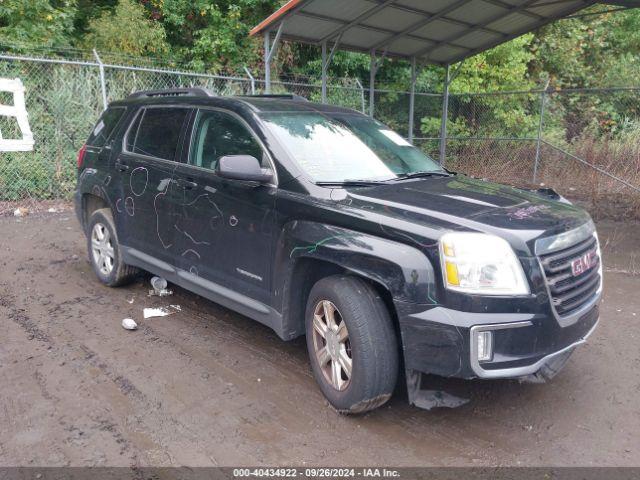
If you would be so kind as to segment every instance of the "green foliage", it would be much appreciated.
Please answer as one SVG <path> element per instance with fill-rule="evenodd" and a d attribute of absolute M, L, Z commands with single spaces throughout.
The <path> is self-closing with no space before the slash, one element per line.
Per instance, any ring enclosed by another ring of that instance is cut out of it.
<path fill-rule="evenodd" d="M 257 63 L 261 41 L 249 37 L 249 30 L 279 6 L 279 2 L 272 0 L 224 0 L 213 2 L 209 0 L 154 0 L 146 3 L 147 7 L 163 26 L 167 34 L 167 38 L 172 47 L 172 52 L 178 60 L 187 64 L 193 69 L 212 72 L 237 71 L 240 67 Z"/>
<path fill-rule="evenodd" d="M 501 90 L 527 90 L 535 85 L 528 79 L 528 67 L 534 56 L 530 49 L 534 38 L 534 34 L 527 34 L 487 51 L 474 56 L 464 61 L 460 71 L 452 83 L 451 90 L 464 93 L 483 92 Z"/>
<path fill-rule="evenodd" d="M 73 30 L 73 21 L 76 10 L 76 5 L 74 1 L 25 0 L 1 0 L 0 5 L 0 43 L 5 45 L 26 44 L 48 47 L 58 47 L 67 45 Z"/>
<path fill-rule="evenodd" d="M 279 0 L 0 0 L 0 44 L 18 51 L 23 44 L 56 48 L 75 47 L 96 48 L 101 52 L 160 58 L 165 63 L 179 64 L 193 70 L 214 73 L 239 73 L 246 64 L 258 77 L 262 69 L 262 39 L 249 37 L 249 30 L 284 3 Z M 637 84 L 640 73 L 640 9 L 563 20 L 466 60 L 451 86 L 448 125 L 449 137 L 535 137 L 539 123 L 540 99 L 538 94 L 474 95 L 469 93 L 540 88 L 549 80 L 553 89 Z M 5 199 L 27 194 L 44 198 L 55 197 L 69 190 L 75 178 L 74 156 L 100 111 L 97 70 L 68 67 L 40 66 L 42 72 L 22 71 L 23 64 L 0 63 L 0 76 L 21 77 L 27 86 L 30 119 L 36 140 L 36 152 L 0 156 L 0 193 Z M 640 109 L 635 92 L 622 91 L 609 95 L 563 91 L 548 95 L 544 127 L 544 138 L 570 148 L 587 138 L 620 143 L 638 140 Z M 376 81 L 377 87 L 393 91 L 376 93 L 376 117 L 405 135 L 408 122 L 410 70 L 408 62 L 388 59 L 382 62 Z M 243 93 L 248 85 L 239 83 L 221 85 L 205 78 L 124 71 L 110 71 L 107 78 L 110 100 L 118 99 L 137 89 L 202 84 L 223 95 Z M 313 86 L 293 89 L 314 101 L 320 101 L 321 93 L 318 77 L 321 70 L 320 49 L 311 45 L 281 44 L 273 70 L 275 78 L 297 77 Z M 370 65 L 369 55 L 338 51 L 330 67 L 328 102 L 362 110 L 362 92 L 353 84 L 338 85 L 337 77 L 359 78 L 367 87 Z M 442 99 L 439 95 L 417 95 L 415 135 L 439 137 Z M 440 66 L 422 66 L 417 81 L 417 92 L 441 92 L 445 73 Z M 423 148 L 436 153 L 437 143 L 427 142 Z M 274 92 L 284 92 L 292 87 L 275 84 Z M 595 6 L 589 11 L 596 12 L 611 7 Z"/>
<path fill-rule="evenodd" d="M 25 85 L 29 119 L 35 141 L 34 152 L 7 153 L 0 155 L 0 200 L 15 200 L 27 197 L 46 199 L 64 198 L 72 192 L 76 176 L 75 155 L 83 143 L 101 110 L 99 103 L 100 95 L 98 73 L 93 69 L 67 65 L 1 62 L 0 67 L 0 77 L 20 77 Z"/>
<path fill-rule="evenodd" d="M 640 10 L 634 9 L 624 12 L 617 12 L 554 23 L 546 27 L 539 33 L 533 46 L 535 59 L 532 63 L 532 70 L 541 75 L 549 75 L 554 85 L 559 88 L 628 85 L 630 79 L 638 78 L 640 71 Z"/>
<path fill-rule="evenodd" d="M 156 55 L 164 53 L 169 50 L 165 40 L 165 31 L 161 25 L 147 18 L 147 13 L 144 7 L 133 0 L 120 0 L 113 11 L 106 10 L 97 18 L 89 22 L 88 28 L 89 32 L 83 40 L 84 45 L 90 48 L 94 48 L 111 53 L 122 53 L 135 56 Z"/>

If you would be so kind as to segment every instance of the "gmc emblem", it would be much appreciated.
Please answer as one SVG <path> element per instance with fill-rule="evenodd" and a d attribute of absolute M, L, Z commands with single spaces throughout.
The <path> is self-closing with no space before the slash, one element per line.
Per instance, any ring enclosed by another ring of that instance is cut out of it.
<path fill-rule="evenodd" d="M 573 276 L 577 276 L 581 275 L 597 265 L 598 261 L 597 255 L 595 251 L 591 251 L 580 257 L 576 259 L 571 262 L 571 267 Z"/>

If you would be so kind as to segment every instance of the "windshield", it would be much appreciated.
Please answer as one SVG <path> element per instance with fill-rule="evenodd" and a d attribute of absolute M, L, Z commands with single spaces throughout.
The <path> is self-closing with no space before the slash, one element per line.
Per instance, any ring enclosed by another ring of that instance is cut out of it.
<path fill-rule="evenodd" d="M 312 112 L 288 112 L 284 113 L 266 113 L 261 116 L 270 130 L 274 133 L 300 166 L 317 183 L 339 183 L 351 181 L 386 181 L 417 173 L 433 172 L 445 173 L 439 164 L 384 125 L 368 117 L 354 114 L 324 114 Z"/>

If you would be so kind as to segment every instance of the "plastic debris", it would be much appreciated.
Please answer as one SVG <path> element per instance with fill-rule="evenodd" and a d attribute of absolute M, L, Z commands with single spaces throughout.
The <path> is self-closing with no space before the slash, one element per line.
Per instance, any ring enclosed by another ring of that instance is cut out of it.
<path fill-rule="evenodd" d="M 153 289 L 149 291 L 149 296 L 158 296 L 160 297 L 169 296 L 173 294 L 172 290 L 168 290 L 167 287 L 168 285 L 166 279 L 161 277 L 155 276 L 151 280 L 151 285 Z"/>
<path fill-rule="evenodd" d="M 181 307 L 178 305 L 170 305 L 166 307 L 152 308 L 144 308 L 143 315 L 145 319 L 156 317 L 162 317 L 174 314 L 181 311 Z"/>
<path fill-rule="evenodd" d="M 159 291 L 153 290 L 149 290 L 149 292 L 148 296 L 157 296 L 162 297 L 169 296 L 173 294 L 173 291 L 168 289 L 164 289 Z"/>
<path fill-rule="evenodd" d="M 13 213 L 14 216 L 17 217 L 24 217 L 28 215 L 29 214 L 29 210 L 28 209 L 23 207 L 18 207 L 20 208 L 15 209 Z"/>
<path fill-rule="evenodd" d="M 50 208 L 46 211 L 49 213 L 56 213 L 58 212 L 57 209 L 56 209 L 52 207 L 53 208 Z"/>
<path fill-rule="evenodd" d="M 410 404 L 414 405 L 419 408 L 430 410 L 434 408 L 457 408 L 469 402 L 469 399 L 458 397 L 450 393 L 440 390 L 428 389 L 422 389 L 423 379 L 424 375 L 414 370 L 406 371 L 408 395 Z"/>
<path fill-rule="evenodd" d="M 130 318 L 124 318 L 122 322 L 122 327 L 127 330 L 136 330 L 138 327 L 137 323 L 132 319 Z"/>
<path fill-rule="evenodd" d="M 570 349 L 562 354 L 556 356 L 544 364 L 537 372 L 518 379 L 520 383 L 524 383 L 543 384 L 555 377 L 557 374 L 564 366 L 573 352 L 574 349 Z"/>
<path fill-rule="evenodd" d="M 433 408 L 457 408 L 469 402 L 469 399 L 459 398 L 445 391 L 433 390 L 420 390 L 420 394 L 415 398 L 413 404 L 418 407 L 426 410 L 430 410 Z"/>

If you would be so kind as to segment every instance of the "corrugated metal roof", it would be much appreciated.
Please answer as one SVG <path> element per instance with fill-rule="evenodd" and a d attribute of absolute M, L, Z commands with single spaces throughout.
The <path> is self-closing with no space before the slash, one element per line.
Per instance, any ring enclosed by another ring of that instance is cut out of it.
<path fill-rule="evenodd" d="M 554 20 L 571 15 L 598 2 L 597 0 L 292 0 L 251 31 L 251 36 L 277 29 L 284 20 L 281 39 L 317 45 L 327 42 L 330 46 L 340 37 L 339 49 L 370 53 L 373 49 L 379 54 L 385 52 L 391 57 L 416 58 L 426 63 L 452 64 L 538 28 Z M 627 2 L 611 1 L 608 3 L 623 4 Z"/>

